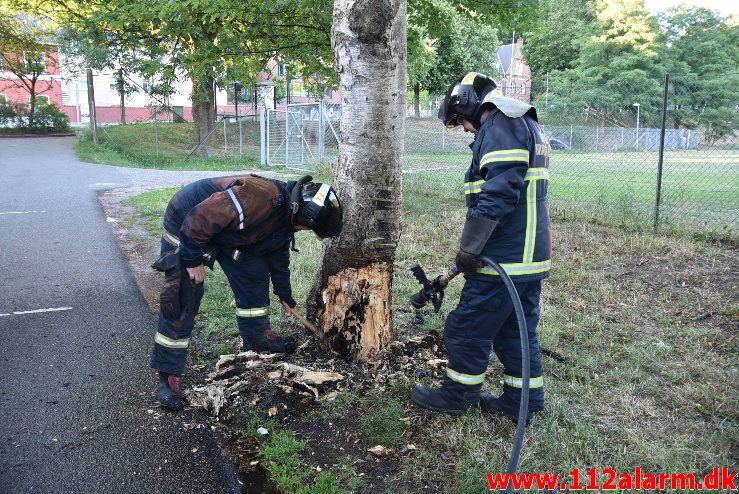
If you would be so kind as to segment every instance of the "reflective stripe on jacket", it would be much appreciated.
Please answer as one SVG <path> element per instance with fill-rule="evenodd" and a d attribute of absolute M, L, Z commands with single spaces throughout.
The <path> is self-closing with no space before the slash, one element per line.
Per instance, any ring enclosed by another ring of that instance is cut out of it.
<path fill-rule="evenodd" d="M 480 216 L 496 220 L 498 224 L 490 237 L 481 254 L 497 261 L 509 275 L 520 281 L 541 279 L 546 277 L 551 267 L 551 232 L 547 201 L 547 193 L 549 173 L 549 145 L 543 141 L 539 124 L 528 115 L 512 119 L 495 108 L 490 116 L 481 127 L 472 145 L 473 160 L 465 176 L 464 192 L 468 208 L 468 216 Z M 491 269 L 483 268 L 471 277 L 488 279 L 492 276 L 497 277 L 498 273 Z"/>
<path fill-rule="evenodd" d="M 200 265 L 205 250 L 216 250 L 220 247 L 239 250 L 245 253 L 263 255 L 285 247 L 291 238 L 291 227 L 288 216 L 286 184 L 253 175 L 199 180 L 184 187 L 172 197 L 165 213 L 163 229 L 179 237 L 182 260 L 187 268 Z"/>

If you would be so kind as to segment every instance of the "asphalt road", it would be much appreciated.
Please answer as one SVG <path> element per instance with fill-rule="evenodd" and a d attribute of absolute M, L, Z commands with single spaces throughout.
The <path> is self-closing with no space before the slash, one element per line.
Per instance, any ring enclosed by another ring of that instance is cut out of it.
<path fill-rule="evenodd" d="M 98 189 L 129 185 L 130 173 L 113 167 L 80 163 L 74 153 L 74 138 L 0 139 L 0 371 L 0 493 L 218 493 L 241 492 L 233 466 L 223 458 L 209 427 L 186 429 L 194 415 L 173 416 L 159 411 L 154 398 L 155 375 L 148 365 L 148 354 L 156 324 L 135 284 L 95 195 Z"/>

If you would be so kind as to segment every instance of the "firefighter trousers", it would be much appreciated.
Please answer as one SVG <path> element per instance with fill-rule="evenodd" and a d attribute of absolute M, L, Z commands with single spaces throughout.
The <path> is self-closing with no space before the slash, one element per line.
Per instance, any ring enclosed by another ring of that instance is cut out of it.
<path fill-rule="evenodd" d="M 269 270 L 265 258 L 258 256 L 244 256 L 240 261 L 236 261 L 227 256 L 218 256 L 216 259 L 224 272 L 232 289 L 236 305 L 236 318 L 239 331 L 243 340 L 259 337 L 269 328 Z M 163 372 L 179 375 L 183 373 L 195 320 L 204 292 L 204 283 L 198 284 L 191 288 L 187 272 L 183 268 L 183 277 L 181 291 L 182 307 L 189 307 L 177 320 L 170 319 L 160 312 L 151 358 L 151 367 Z M 174 250 L 173 246 L 162 240 L 162 253 Z M 192 297 L 185 302 L 186 297 Z"/>
<path fill-rule="evenodd" d="M 498 280 L 466 279 L 459 304 L 447 317 L 444 334 L 444 343 L 449 355 L 446 382 L 458 388 L 478 388 L 483 383 L 492 345 L 504 368 L 504 379 L 503 396 L 514 404 L 519 404 L 522 381 L 522 366 L 520 333 L 512 301 L 504 284 Z M 537 332 L 540 314 L 539 303 L 541 288 L 541 280 L 526 282 L 514 282 L 523 307 L 528 331 L 530 362 L 530 392 L 529 409 L 542 410 L 544 402 L 541 355 Z"/>

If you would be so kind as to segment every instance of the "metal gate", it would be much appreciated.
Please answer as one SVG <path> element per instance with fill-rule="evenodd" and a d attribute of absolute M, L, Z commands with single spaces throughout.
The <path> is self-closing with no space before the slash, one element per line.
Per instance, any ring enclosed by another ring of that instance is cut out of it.
<path fill-rule="evenodd" d="M 338 153 L 338 135 L 336 131 L 339 116 L 332 111 L 327 111 L 324 103 L 293 104 L 282 110 L 266 110 L 262 113 L 261 124 L 262 133 L 261 142 L 262 147 L 261 160 L 262 164 L 277 166 L 286 166 L 287 168 L 304 171 L 311 171 L 321 164 L 336 157 Z"/>

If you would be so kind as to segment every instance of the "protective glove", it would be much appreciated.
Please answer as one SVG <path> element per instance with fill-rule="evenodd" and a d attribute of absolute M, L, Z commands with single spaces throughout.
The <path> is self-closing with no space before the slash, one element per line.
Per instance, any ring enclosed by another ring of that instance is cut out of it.
<path fill-rule="evenodd" d="M 472 274 L 476 273 L 478 269 L 484 266 L 484 263 L 478 259 L 476 255 L 465 251 L 460 249 L 457 254 L 455 259 L 455 263 L 460 272 L 464 274 Z"/>
<path fill-rule="evenodd" d="M 288 305 L 291 309 L 295 308 L 297 304 L 291 294 L 286 294 L 288 295 L 281 296 L 279 297 L 281 301 Z"/>

